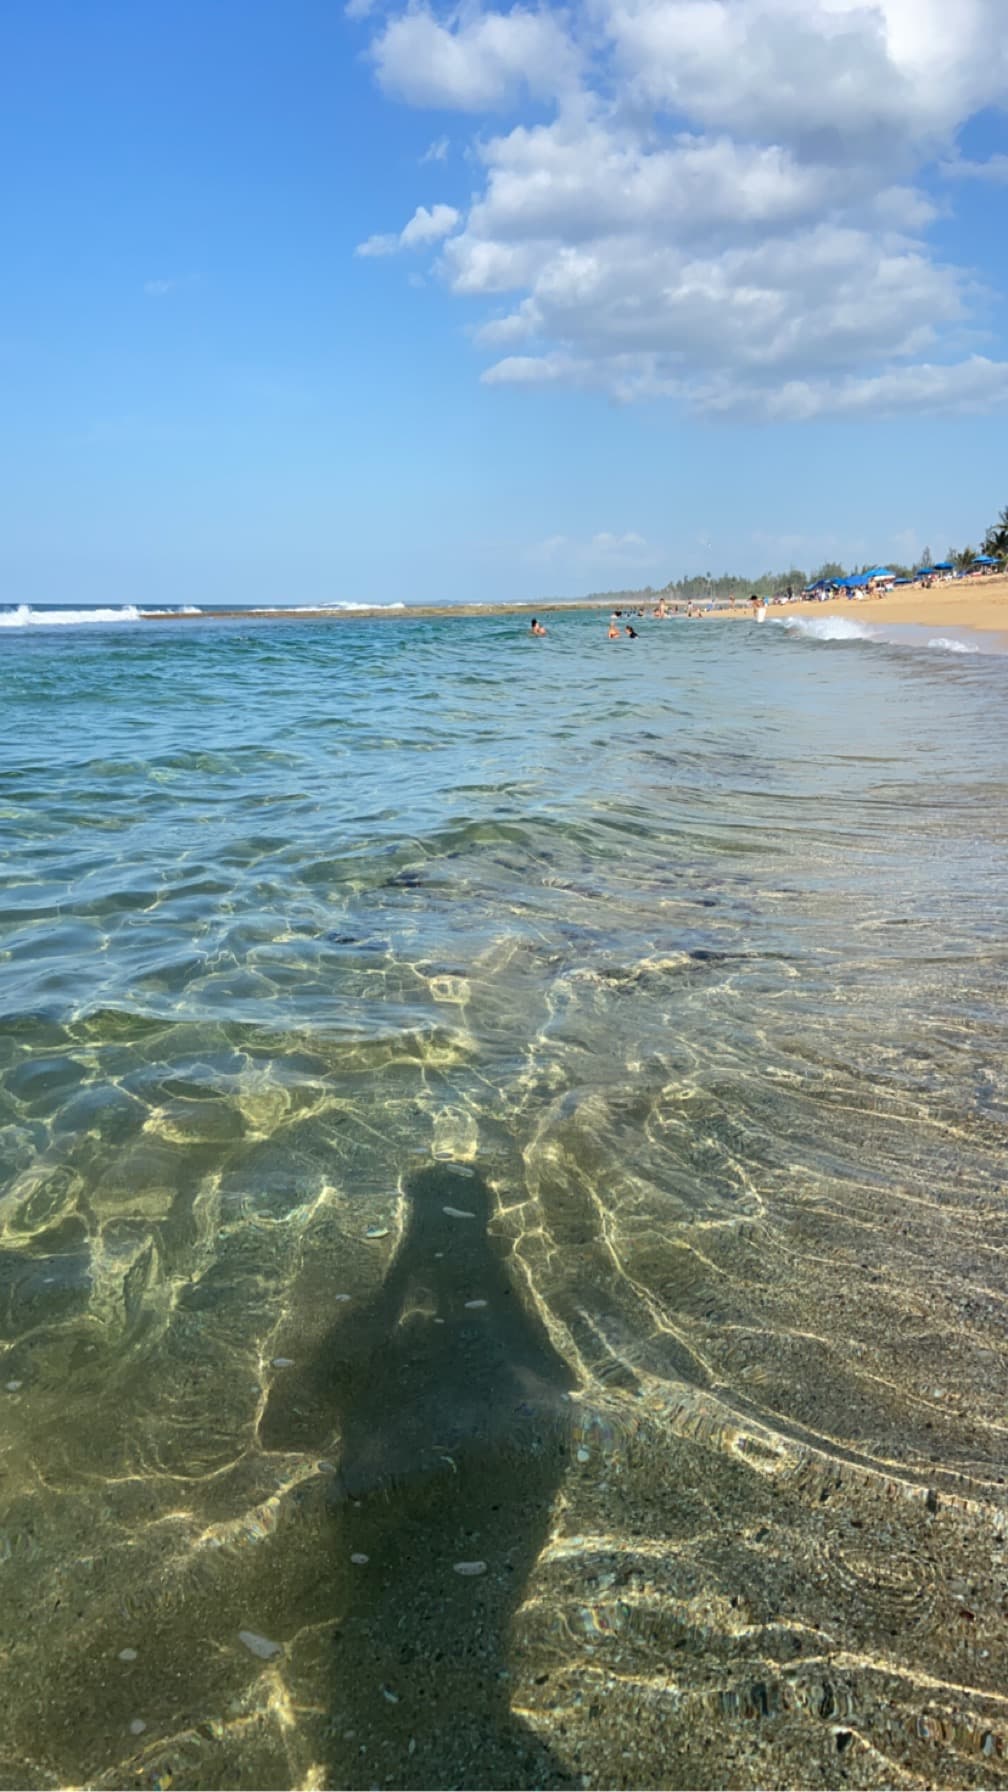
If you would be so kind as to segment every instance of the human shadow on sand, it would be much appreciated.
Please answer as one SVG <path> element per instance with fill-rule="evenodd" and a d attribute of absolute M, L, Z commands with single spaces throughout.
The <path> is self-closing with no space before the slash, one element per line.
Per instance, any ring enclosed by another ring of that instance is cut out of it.
<path fill-rule="evenodd" d="M 382 1286 L 363 1310 L 349 1308 L 326 1336 L 308 1370 L 273 1387 L 260 1424 L 261 1442 L 271 1450 L 316 1448 L 337 1430 L 342 1442 L 331 1482 L 332 1547 L 347 1563 L 343 1609 L 333 1614 L 331 1711 L 326 1771 L 329 1786 L 547 1787 L 571 1785 L 571 1775 L 511 1709 L 509 1663 L 510 1625 L 547 1534 L 551 1509 L 568 1457 L 572 1376 L 506 1272 L 500 1247 L 487 1231 L 494 1200 L 483 1177 L 438 1164 L 416 1173 L 407 1184 L 409 1223 Z"/>

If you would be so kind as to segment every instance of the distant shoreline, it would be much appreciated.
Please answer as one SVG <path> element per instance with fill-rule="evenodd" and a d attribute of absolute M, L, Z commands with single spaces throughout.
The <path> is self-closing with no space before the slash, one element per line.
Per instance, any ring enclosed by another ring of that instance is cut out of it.
<path fill-rule="evenodd" d="M 825 602 L 802 601 L 781 605 L 769 604 L 768 617 L 840 615 L 868 623 L 874 620 L 925 626 L 950 626 L 1008 636 L 1008 575 L 997 575 L 974 581 L 959 581 L 927 589 L 919 586 L 902 587 L 886 595 L 861 599 L 832 598 Z M 434 604 L 362 606 L 354 609 L 287 607 L 226 607 L 194 613 L 178 611 L 146 611 L 141 618 L 147 623 L 174 622 L 198 623 L 216 619 L 247 620 L 255 619 L 318 622 L 389 621 L 484 618 L 557 618 L 570 613 L 609 613 L 615 606 L 630 616 L 642 608 L 649 619 L 658 600 L 657 594 L 644 600 L 590 598 L 570 600 Z M 733 608 L 723 599 L 711 612 L 700 606 L 700 619 L 750 620 L 748 594 L 740 593 Z M 685 600 L 679 599 L 679 616 L 685 614 Z"/>

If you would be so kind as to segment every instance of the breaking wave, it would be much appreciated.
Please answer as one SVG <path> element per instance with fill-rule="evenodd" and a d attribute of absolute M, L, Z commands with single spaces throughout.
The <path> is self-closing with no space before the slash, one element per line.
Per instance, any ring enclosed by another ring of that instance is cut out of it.
<path fill-rule="evenodd" d="M 870 628 L 841 616 L 830 615 L 819 618 L 774 618 L 773 620 L 793 632 L 816 640 L 831 641 L 873 640 L 875 636 Z"/>
<path fill-rule="evenodd" d="M 982 651 L 980 647 L 948 637 L 935 637 L 928 641 L 929 648 L 962 654 L 976 654 Z"/>

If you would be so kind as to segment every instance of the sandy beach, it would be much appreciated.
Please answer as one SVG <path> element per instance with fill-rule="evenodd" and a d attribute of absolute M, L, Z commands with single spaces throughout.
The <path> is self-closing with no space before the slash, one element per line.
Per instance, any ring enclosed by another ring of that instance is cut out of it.
<path fill-rule="evenodd" d="M 854 600 L 839 598 L 826 603 L 810 602 L 770 607 L 769 614 L 775 616 L 798 614 L 810 616 L 839 613 L 857 620 L 950 627 L 998 633 L 1008 642 L 1008 574 L 951 582 L 926 589 L 920 586 L 901 587 L 887 595 Z M 736 605 L 736 613 L 748 606 Z"/>

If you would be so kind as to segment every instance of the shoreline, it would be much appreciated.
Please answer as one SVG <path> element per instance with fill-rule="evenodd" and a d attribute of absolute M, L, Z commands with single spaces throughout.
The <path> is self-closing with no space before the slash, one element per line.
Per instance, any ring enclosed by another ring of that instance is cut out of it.
<path fill-rule="evenodd" d="M 1008 640 L 1008 575 L 994 575 L 971 583 L 956 582 L 927 589 L 915 586 L 879 596 L 768 604 L 769 618 L 841 615 L 852 620 L 890 622 L 926 627 L 941 626 L 957 627 L 976 633 L 996 633 Z M 614 606 L 611 597 L 569 600 L 454 603 L 362 606 L 351 610 L 328 607 L 220 607 L 194 614 L 177 611 L 146 612 L 141 619 L 147 623 L 261 619 L 315 622 L 332 622 L 494 618 L 559 617 L 571 613 L 609 613 Z M 747 595 L 740 595 L 733 610 L 725 600 L 710 611 L 702 609 L 698 619 L 752 620 Z M 643 608 L 646 620 L 652 620 L 657 594 L 645 600 L 622 600 L 619 606 L 628 616 Z M 671 614 L 665 620 L 684 619 L 681 598 L 679 616 Z"/>
<path fill-rule="evenodd" d="M 864 623 L 881 622 L 926 627 L 954 627 L 974 633 L 992 633 L 1000 636 L 1008 645 L 1008 575 L 994 575 L 970 582 L 956 582 L 927 589 L 922 587 L 903 587 L 883 596 L 854 599 L 831 599 L 826 602 L 808 601 L 769 606 L 768 615 L 778 619 L 793 615 L 807 617 L 839 615 Z"/>

